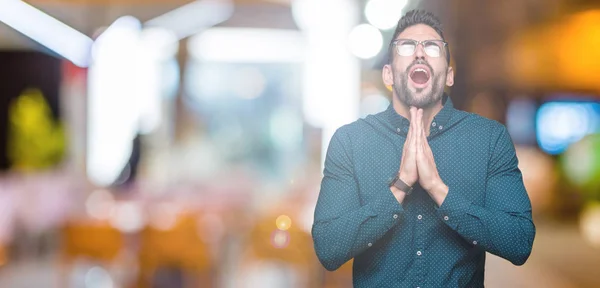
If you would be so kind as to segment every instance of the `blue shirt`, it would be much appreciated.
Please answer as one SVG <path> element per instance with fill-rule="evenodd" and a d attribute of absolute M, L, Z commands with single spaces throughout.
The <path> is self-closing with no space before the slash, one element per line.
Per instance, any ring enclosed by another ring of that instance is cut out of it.
<path fill-rule="evenodd" d="M 530 201 L 525 189 L 514 146 L 505 126 L 498 122 L 454 108 L 449 97 L 444 96 L 444 107 L 432 120 L 428 142 L 434 155 L 440 177 L 449 188 L 449 193 L 439 208 L 426 192 L 416 184 L 413 193 L 405 198 L 401 205 L 389 190 L 388 180 L 398 172 L 410 120 L 397 114 L 391 104 L 386 111 L 357 120 L 336 130 L 328 147 L 312 233 L 316 254 L 324 267 L 331 272 L 354 257 L 353 282 L 355 287 L 484 287 L 485 251 L 506 259 L 516 265 L 522 265 L 529 258 L 535 234 Z"/>

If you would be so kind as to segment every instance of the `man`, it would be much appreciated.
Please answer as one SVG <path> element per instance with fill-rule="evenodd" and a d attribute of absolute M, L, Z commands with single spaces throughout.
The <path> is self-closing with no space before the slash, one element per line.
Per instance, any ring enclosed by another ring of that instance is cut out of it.
<path fill-rule="evenodd" d="M 390 45 L 390 60 L 381 73 L 384 83 L 393 87 L 393 101 L 386 111 L 360 119 L 340 128 L 334 134 L 329 145 L 312 231 L 317 256 L 326 269 L 332 271 L 354 257 L 353 282 L 355 287 L 484 287 L 485 251 L 504 258 L 516 265 L 524 265 L 530 254 L 536 229 L 532 221 L 530 201 L 524 187 L 513 143 L 505 127 L 498 122 L 453 108 L 451 100 L 444 92 L 444 85 L 453 85 L 454 70 L 449 66 L 450 55 L 438 19 L 427 11 L 409 11 L 399 22 Z"/>

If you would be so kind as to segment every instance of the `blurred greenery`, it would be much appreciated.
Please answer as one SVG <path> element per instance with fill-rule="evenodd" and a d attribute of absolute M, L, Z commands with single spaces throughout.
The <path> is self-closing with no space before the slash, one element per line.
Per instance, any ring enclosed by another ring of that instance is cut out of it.
<path fill-rule="evenodd" d="M 26 172 L 40 170 L 54 166 L 60 162 L 65 154 L 66 144 L 65 133 L 62 123 L 54 120 L 49 106 L 40 90 L 31 88 L 25 90 L 21 95 L 12 102 L 9 108 L 9 115 L 8 156 L 11 163 L 11 169 Z"/>

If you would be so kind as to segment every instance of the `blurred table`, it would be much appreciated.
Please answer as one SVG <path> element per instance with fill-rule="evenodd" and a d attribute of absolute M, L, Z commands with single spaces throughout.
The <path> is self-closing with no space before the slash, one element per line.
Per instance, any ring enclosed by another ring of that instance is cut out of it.
<path fill-rule="evenodd" d="M 536 222 L 537 233 L 530 258 L 523 266 L 514 266 L 510 262 L 488 253 L 485 286 L 490 287 L 535 287 L 558 288 L 583 287 L 600 287 L 600 249 L 595 249 L 584 241 L 578 229 L 577 223 L 559 223 L 541 220 Z"/>

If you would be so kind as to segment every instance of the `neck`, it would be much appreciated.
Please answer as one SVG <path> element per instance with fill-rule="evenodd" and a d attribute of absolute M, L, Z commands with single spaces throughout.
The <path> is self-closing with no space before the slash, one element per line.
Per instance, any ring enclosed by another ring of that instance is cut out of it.
<path fill-rule="evenodd" d="M 429 135 L 430 131 L 431 124 L 435 115 L 443 108 L 442 100 L 440 99 L 439 101 L 427 107 L 423 108 L 423 122 L 424 126 L 423 126 L 426 130 L 426 135 Z M 399 100 L 398 101 L 398 97 L 393 97 L 393 106 L 395 111 L 400 115 L 412 121 L 409 110 L 411 110 L 409 106 Z"/>

